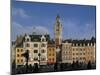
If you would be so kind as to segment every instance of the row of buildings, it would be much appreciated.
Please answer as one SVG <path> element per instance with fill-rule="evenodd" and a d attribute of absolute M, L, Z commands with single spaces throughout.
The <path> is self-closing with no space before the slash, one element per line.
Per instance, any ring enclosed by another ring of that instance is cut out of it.
<path fill-rule="evenodd" d="M 95 57 L 96 51 L 96 39 L 92 37 L 90 40 L 84 40 L 86 39 L 80 40 L 70 40 L 72 39 L 67 40 L 63 40 L 62 37 L 62 23 L 61 25 L 59 14 L 56 18 L 56 22 L 54 28 L 54 34 L 55 38 L 53 39 L 50 38 L 50 35 L 46 34 L 47 35 L 38 35 L 34 34 L 34 33 L 30 35 L 26 35 L 17 37 L 16 41 L 15 41 L 13 49 L 15 54 L 15 59 L 16 65 L 24 65 L 26 64 L 25 59 L 26 58 L 21 55 L 27 50 L 29 51 L 29 57 L 28 64 L 35 65 L 33 64 L 38 63 L 40 65 L 44 65 L 58 63 L 72 63 L 77 61 L 80 62 L 84 63 L 88 63 L 89 61 L 94 63 L 96 61 Z"/>

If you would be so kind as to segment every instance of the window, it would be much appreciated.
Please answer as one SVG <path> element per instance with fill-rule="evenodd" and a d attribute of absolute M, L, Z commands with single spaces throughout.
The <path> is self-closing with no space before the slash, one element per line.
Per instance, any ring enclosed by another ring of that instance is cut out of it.
<path fill-rule="evenodd" d="M 42 41 L 45 41 L 45 39 L 42 39 Z"/>
<path fill-rule="evenodd" d="M 79 54 L 82 55 L 82 53 Z"/>
<path fill-rule="evenodd" d="M 36 61 L 38 61 L 38 58 L 36 57 L 33 59 Z"/>
<path fill-rule="evenodd" d="M 75 53 L 72 54 L 75 55 Z"/>
<path fill-rule="evenodd" d="M 78 55 L 78 53 L 75 54 Z"/>
<path fill-rule="evenodd" d="M 54 52 L 52 55 L 54 56 Z"/>
<path fill-rule="evenodd" d="M 51 58 L 49 58 L 49 61 L 51 61 Z"/>
<path fill-rule="evenodd" d="M 34 53 L 38 53 L 38 50 L 34 50 Z"/>
<path fill-rule="evenodd" d="M 51 51 L 51 48 L 48 50 Z"/>
<path fill-rule="evenodd" d="M 21 57 L 23 57 L 23 54 L 21 54 Z"/>
<path fill-rule="evenodd" d="M 21 59 L 21 62 L 23 62 L 23 59 Z"/>
<path fill-rule="evenodd" d="M 43 44 L 42 43 L 41 47 L 45 47 L 47 45 Z"/>
<path fill-rule="evenodd" d="M 85 55 L 85 53 L 82 54 Z"/>
<path fill-rule="evenodd" d="M 19 57 L 19 54 L 17 54 L 17 57 Z"/>
<path fill-rule="evenodd" d="M 48 55 L 51 56 L 51 54 Z"/>
<path fill-rule="evenodd" d="M 54 52 L 54 47 L 53 50 Z"/>
<path fill-rule="evenodd" d="M 83 60 L 86 60 L 85 56 L 84 58 L 83 56 Z"/>
<path fill-rule="evenodd" d="M 43 50 L 41 50 L 42 53 L 46 53 L 45 52 L 44 48 Z"/>
<path fill-rule="evenodd" d="M 19 64 L 19 59 L 17 61 Z"/>
<path fill-rule="evenodd" d="M 29 38 L 27 38 L 27 43 L 29 40 Z"/>
<path fill-rule="evenodd" d="M 79 50 L 82 51 L 82 49 Z"/>
<path fill-rule="evenodd" d="M 38 47 L 38 44 L 34 44 L 34 47 Z"/>
<path fill-rule="evenodd" d="M 54 58 L 52 58 L 52 61 L 54 61 Z"/>
<path fill-rule="evenodd" d="M 45 58 L 41 58 L 41 61 L 47 60 Z"/>
<path fill-rule="evenodd" d="M 26 47 L 29 47 L 30 46 L 29 43 L 26 43 Z"/>
<path fill-rule="evenodd" d="M 21 52 L 23 52 L 23 49 L 21 49 Z"/>
<path fill-rule="evenodd" d="M 19 52 L 19 49 L 17 49 L 17 52 Z"/>

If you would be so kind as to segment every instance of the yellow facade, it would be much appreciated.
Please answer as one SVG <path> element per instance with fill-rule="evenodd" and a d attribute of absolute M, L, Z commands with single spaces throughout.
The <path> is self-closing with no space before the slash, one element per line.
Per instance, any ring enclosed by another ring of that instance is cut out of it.
<path fill-rule="evenodd" d="M 96 57 L 95 53 L 96 51 L 95 47 L 95 43 L 88 43 L 88 45 L 83 44 L 85 45 L 81 45 L 81 43 L 78 45 L 77 43 L 72 45 L 70 44 L 72 43 L 63 43 L 62 46 L 62 63 L 69 63 L 78 62 L 76 61 L 83 63 L 88 63 L 90 60 L 91 63 L 95 63 L 96 59 L 95 55 Z"/>
<path fill-rule="evenodd" d="M 72 59 L 75 63 L 76 61 L 88 63 L 90 61 L 91 62 L 95 62 L 96 58 L 95 60 L 95 43 L 94 45 L 90 45 L 78 46 L 73 46 L 72 49 Z"/>
<path fill-rule="evenodd" d="M 55 45 L 51 44 L 49 44 L 47 48 L 47 54 L 48 64 L 52 64 L 56 63 L 56 50 Z"/>
<path fill-rule="evenodd" d="M 16 47 L 16 65 L 23 65 L 24 63 L 24 57 L 21 55 L 24 53 L 23 49 L 24 48 Z"/>

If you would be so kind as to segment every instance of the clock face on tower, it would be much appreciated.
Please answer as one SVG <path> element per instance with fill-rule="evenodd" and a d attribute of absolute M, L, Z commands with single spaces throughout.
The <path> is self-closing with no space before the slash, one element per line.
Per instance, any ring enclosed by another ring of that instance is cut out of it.
<path fill-rule="evenodd" d="M 59 29 L 56 29 L 56 31 L 59 31 Z"/>

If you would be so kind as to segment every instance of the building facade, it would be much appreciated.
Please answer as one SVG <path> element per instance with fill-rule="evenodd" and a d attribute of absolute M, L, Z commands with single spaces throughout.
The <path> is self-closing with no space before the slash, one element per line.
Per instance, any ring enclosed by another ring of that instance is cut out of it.
<path fill-rule="evenodd" d="M 96 62 L 95 61 L 95 51 L 96 53 L 95 45 L 96 41 L 92 39 L 90 40 L 85 40 L 77 41 L 75 42 L 74 40 L 72 47 L 72 55 L 73 61 L 76 61 L 74 62 L 78 61 L 82 63 L 88 63 L 90 61 L 92 63 Z"/>
<path fill-rule="evenodd" d="M 44 65 L 57 63 L 61 62 L 62 63 L 70 63 L 72 64 L 73 62 L 77 62 L 77 61 L 81 63 L 88 63 L 89 61 L 93 63 L 95 63 L 96 59 L 96 39 L 92 37 L 90 40 L 63 40 L 62 42 L 62 24 L 61 24 L 59 15 L 57 15 L 56 20 L 55 26 L 54 29 L 54 34 L 55 38 L 52 40 L 51 41 L 49 35 L 38 35 L 34 34 L 30 35 L 25 35 L 24 37 L 22 36 L 17 37 L 16 42 L 16 43 L 13 49 L 15 48 L 16 54 L 16 64 L 19 65 L 23 65 L 27 62 L 25 62 L 25 57 L 21 56 L 26 51 L 28 50 L 29 52 L 29 57 L 28 64 L 34 65 L 36 63 L 40 65 Z"/>
<path fill-rule="evenodd" d="M 47 51 L 48 64 L 55 64 L 56 62 L 56 49 L 55 44 L 48 44 Z"/>
<path fill-rule="evenodd" d="M 38 35 L 26 35 L 25 37 L 25 41 L 23 43 L 24 52 L 25 50 L 29 50 L 29 64 L 34 65 L 36 63 L 42 65 L 46 65 L 47 63 L 47 41 L 45 37 L 45 36 L 40 35 L 42 36 Z"/>
<path fill-rule="evenodd" d="M 62 63 L 72 63 L 72 45 L 71 47 L 72 43 L 64 42 L 62 44 L 62 53 L 61 51 L 62 55 Z"/>
<path fill-rule="evenodd" d="M 66 42 L 64 43 L 62 43 L 62 63 L 70 63 L 77 62 L 77 61 L 81 63 L 86 63 L 87 64 L 90 60 L 91 63 L 95 63 L 96 60 L 95 57 L 96 59 L 95 55 L 96 49 L 95 48 L 96 44 L 95 46 L 96 41 L 92 39 L 90 40 L 73 40 L 69 42 L 67 40 L 67 44 Z"/>
<path fill-rule="evenodd" d="M 15 62 L 17 66 L 22 65 L 26 64 L 25 63 L 25 58 L 21 55 L 25 52 L 24 51 L 22 47 L 18 47 L 14 48 L 16 49 L 16 53 L 15 57 L 16 55 Z"/>

